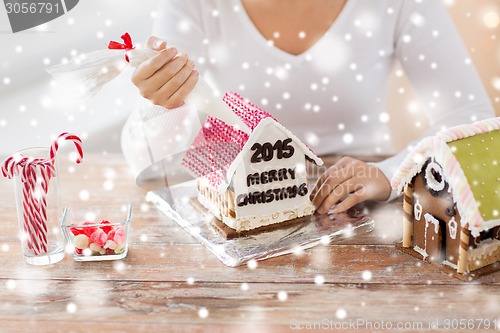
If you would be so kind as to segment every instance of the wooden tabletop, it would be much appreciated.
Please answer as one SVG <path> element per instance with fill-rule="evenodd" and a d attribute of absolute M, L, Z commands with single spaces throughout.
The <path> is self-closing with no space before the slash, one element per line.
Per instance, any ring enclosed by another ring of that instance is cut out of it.
<path fill-rule="evenodd" d="M 394 245 L 402 236 L 400 201 L 371 207 L 370 212 L 376 223 L 374 231 L 332 244 L 319 246 L 305 251 L 258 262 L 256 269 L 246 266 L 228 268 L 202 245 L 145 200 L 146 190 L 137 187 L 121 155 L 86 155 L 84 163 L 71 172 L 69 165 L 62 165 L 60 173 L 63 206 L 98 205 L 104 203 L 132 203 L 134 209 L 128 257 L 120 261 L 75 263 L 68 254 L 61 262 L 48 266 L 32 266 L 25 263 L 21 254 L 12 182 L 0 177 L 0 332 L 216 332 L 227 331 L 250 332 L 287 332 L 298 328 L 335 331 L 400 331 L 405 327 L 407 332 L 446 330 L 463 327 L 465 331 L 487 331 L 487 327 L 500 329 L 500 272 L 466 283 L 449 276 L 437 268 L 398 251 Z M 89 191 L 89 199 L 84 196 L 80 197 L 81 191 Z"/>

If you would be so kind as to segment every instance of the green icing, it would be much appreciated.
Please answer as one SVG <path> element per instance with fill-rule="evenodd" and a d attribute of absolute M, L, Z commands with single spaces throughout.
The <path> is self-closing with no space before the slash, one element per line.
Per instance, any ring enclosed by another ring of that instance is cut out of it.
<path fill-rule="evenodd" d="M 448 143 L 448 144 L 459 163 L 467 179 L 483 219 L 486 221 L 500 218 L 500 160 L 500 129 L 492 132 L 477 135 Z"/>

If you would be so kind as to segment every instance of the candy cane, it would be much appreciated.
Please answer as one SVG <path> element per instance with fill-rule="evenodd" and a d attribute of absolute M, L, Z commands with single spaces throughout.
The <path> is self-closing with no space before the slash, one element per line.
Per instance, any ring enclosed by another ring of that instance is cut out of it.
<path fill-rule="evenodd" d="M 26 235 L 28 243 L 28 245 L 33 251 L 36 255 L 40 254 L 43 250 L 43 245 L 42 241 L 38 238 L 39 232 L 35 228 L 36 220 L 39 218 L 35 215 L 38 209 L 35 204 L 35 198 L 33 197 L 32 186 L 31 182 L 25 181 L 23 184 L 23 211 L 24 229 L 28 231 Z"/>
<path fill-rule="evenodd" d="M 73 142 L 78 153 L 78 157 L 75 163 L 81 163 L 83 157 L 82 140 L 77 136 L 68 132 L 64 132 L 54 141 L 49 150 L 49 158 L 32 158 L 16 154 L 9 157 L 5 160 L 1 168 L 3 176 L 10 179 L 17 175 L 23 184 L 23 189 L 22 193 L 23 199 L 22 205 L 23 211 L 23 229 L 26 235 L 26 245 L 36 255 L 48 252 L 47 242 L 47 224 L 48 220 L 47 211 L 47 202 L 46 198 L 49 188 L 50 179 L 55 175 L 55 157 L 61 141 L 69 141 Z"/>
<path fill-rule="evenodd" d="M 29 216 L 28 220 L 25 219 L 25 223 L 28 223 L 29 230 L 31 231 L 30 236 L 31 240 L 34 245 L 34 254 L 47 253 L 47 225 L 46 208 L 47 206 L 45 197 L 46 193 L 39 192 L 37 196 L 37 171 L 44 162 L 42 159 L 35 159 L 27 162 L 23 171 L 23 175 L 25 180 L 23 184 L 24 207 L 26 212 L 25 216 Z"/>
<path fill-rule="evenodd" d="M 73 134 L 67 132 L 63 132 L 65 133 L 60 134 L 58 138 L 55 140 L 50 148 L 50 159 L 54 159 L 55 156 L 58 150 L 60 142 L 65 141 L 72 141 L 74 144 L 79 156 L 76 160 L 76 163 L 81 163 L 83 156 L 82 143 L 81 139 L 77 136 Z"/>

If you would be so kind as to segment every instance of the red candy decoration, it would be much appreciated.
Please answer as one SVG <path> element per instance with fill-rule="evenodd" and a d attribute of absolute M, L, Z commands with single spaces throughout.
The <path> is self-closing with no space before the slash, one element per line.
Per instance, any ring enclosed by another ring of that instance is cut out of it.
<path fill-rule="evenodd" d="M 101 227 L 101 228 L 106 234 L 110 234 L 108 233 L 113 230 L 113 227 L 111 226 L 107 226 L 105 227 Z M 104 220 L 100 222 L 102 223 L 100 224 L 110 224 L 110 222 L 106 220 Z"/>
<path fill-rule="evenodd" d="M 70 230 L 74 236 L 76 236 L 80 234 L 84 234 L 84 230 L 81 228 L 70 228 Z"/>
<path fill-rule="evenodd" d="M 95 227 L 84 227 L 83 230 L 85 234 L 87 237 L 91 237 L 91 235 L 98 229 Z M 93 224 L 95 223 L 91 222 L 85 221 L 87 222 L 83 222 L 83 224 Z"/>

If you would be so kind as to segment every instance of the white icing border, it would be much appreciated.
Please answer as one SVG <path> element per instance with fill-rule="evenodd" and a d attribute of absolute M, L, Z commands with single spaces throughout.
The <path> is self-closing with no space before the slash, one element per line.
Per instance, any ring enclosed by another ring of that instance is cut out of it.
<path fill-rule="evenodd" d="M 455 264 L 447 260 L 444 260 L 442 263 L 442 265 L 448 266 L 454 269 L 455 270 L 459 269 L 457 268 L 459 267 Z"/>
<path fill-rule="evenodd" d="M 424 260 L 429 256 L 427 252 L 423 249 L 418 246 L 414 246 L 413 249 L 415 251 L 421 255 L 422 255 L 422 256 Z"/>

